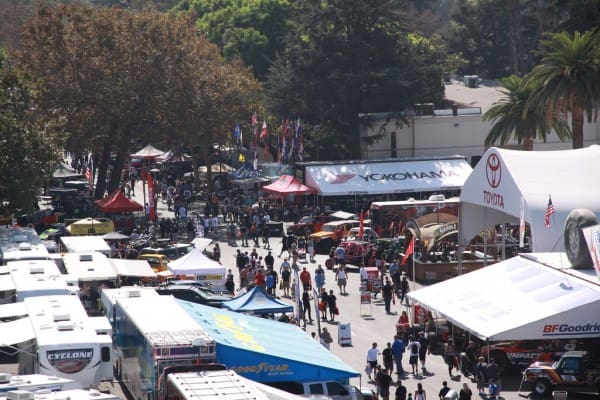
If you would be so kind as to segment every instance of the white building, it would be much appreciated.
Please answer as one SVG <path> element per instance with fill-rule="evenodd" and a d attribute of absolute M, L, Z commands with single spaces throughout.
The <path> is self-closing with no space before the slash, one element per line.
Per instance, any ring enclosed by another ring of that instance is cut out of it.
<path fill-rule="evenodd" d="M 495 103 L 504 97 L 499 87 L 482 85 L 472 88 L 456 82 L 446 85 L 446 98 L 459 105 L 454 114 L 452 109 L 436 110 L 426 105 L 419 108 L 411 115 L 402 115 L 397 112 L 366 114 L 362 115 L 370 120 L 370 126 L 361 129 L 361 138 L 372 137 L 381 133 L 381 138 L 371 145 L 362 142 L 361 155 L 362 160 L 404 157 L 427 156 L 445 156 L 455 154 L 465 155 L 473 167 L 486 150 L 484 143 L 493 123 L 482 121 L 482 115 Z M 546 143 L 537 139 L 534 145 L 534 150 L 565 150 L 573 147 L 571 141 L 561 142 L 555 134 L 551 132 Z M 584 123 L 584 146 L 600 143 L 600 123 L 589 123 Z M 506 148 L 521 149 L 520 145 L 513 140 Z"/>

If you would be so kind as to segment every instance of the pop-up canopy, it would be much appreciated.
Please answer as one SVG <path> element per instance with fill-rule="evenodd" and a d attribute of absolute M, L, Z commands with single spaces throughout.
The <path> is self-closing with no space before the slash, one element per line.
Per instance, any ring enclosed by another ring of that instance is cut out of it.
<path fill-rule="evenodd" d="M 127 198 L 119 189 L 115 189 L 108 197 L 94 201 L 100 210 L 105 213 L 123 213 L 130 212 L 143 211 L 142 205 L 133 200 Z"/>
<path fill-rule="evenodd" d="M 521 340 L 600 337 L 600 325 L 597 320 L 600 313 L 600 286 L 592 268 L 587 271 L 573 269 L 564 253 L 536 253 L 520 255 L 490 266 L 409 293 L 408 297 L 430 310 L 434 310 L 454 324 L 472 333 L 483 340 L 497 341 L 502 340 Z"/>
<path fill-rule="evenodd" d="M 136 152 L 130 155 L 131 157 L 135 157 L 147 159 L 153 159 L 163 154 L 164 152 L 158 149 L 149 144 L 143 148 Z"/>
<path fill-rule="evenodd" d="M 352 377 L 360 376 L 360 374 L 326 349 L 298 326 L 268 319 L 231 312 L 226 310 L 178 300 L 183 309 L 200 324 L 203 330 L 215 340 L 216 344 L 217 363 L 221 363 L 243 376 L 258 382 L 292 381 L 303 382 L 329 380 L 346 380 Z"/>
<path fill-rule="evenodd" d="M 464 184 L 460 199 L 459 244 L 466 244 L 480 232 L 499 224 L 506 223 L 519 224 L 522 198 L 524 209 L 524 219 L 530 226 L 531 236 L 530 247 L 533 252 L 558 251 L 564 249 L 562 237 L 564 223 L 569 212 L 577 208 L 586 208 L 598 213 L 600 209 L 600 168 L 593 167 L 600 162 L 600 146 L 594 145 L 583 149 L 556 151 L 523 151 L 489 148 Z M 550 197 L 555 211 L 550 217 L 550 227 L 545 227 L 545 215 Z"/>
<path fill-rule="evenodd" d="M 283 175 L 276 180 L 270 184 L 262 187 L 262 190 L 268 192 L 283 195 L 304 194 L 308 194 L 316 192 L 314 189 L 303 184 L 294 177 L 289 175 Z"/>
<path fill-rule="evenodd" d="M 232 299 L 223 303 L 222 307 L 233 311 L 259 315 L 266 314 L 280 313 L 293 312 L 293 306 L 282 302 L 268 295 L 264 289 L 258 285 L 251 289 L 251 290 L 239 295 Z"/>

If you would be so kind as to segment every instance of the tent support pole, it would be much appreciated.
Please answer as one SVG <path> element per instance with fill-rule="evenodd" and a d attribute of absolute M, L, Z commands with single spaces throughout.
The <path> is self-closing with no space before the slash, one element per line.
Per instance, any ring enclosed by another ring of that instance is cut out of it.
<path fill-rule="evenodd" d="M 502 226 L 502 260 L 505 260 L 506 258 L 506 223 L 503 223 Z"/>

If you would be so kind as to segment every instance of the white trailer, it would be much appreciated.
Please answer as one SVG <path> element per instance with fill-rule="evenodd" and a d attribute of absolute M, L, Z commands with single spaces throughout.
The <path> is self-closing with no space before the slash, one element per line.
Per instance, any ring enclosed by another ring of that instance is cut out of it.
<path fill-rule="evenodd" d="M 11 243 L 2 246 L 2 263 L 5 264 L 10 261 L 29 260 L 46 260 L 50 259 L 50 254 L 45 245 L 42 244 L 38 238 L 38 243 L 25 242 Z"/>
<path fill-rule="evenodd" d="M 116 284 L 117 278 L 117 274 L 109 258 L 103 254 L 98 252 L 91 252 L 87 253 L 68 253 L 64 254 L 63 259 L 65 273 L 77 278 L 80 283 L 111 283 Z"/>
<path fill-rule="evenodd" d="M 79 381 L 84 388 L 96 388 L 102 380 L 112 380 L 112 353 L 111 328 L 105 317 L 89 317 L 77 296 L 49 296 L 31 297 L 23 300 L 27 317 L 0 324 L 0 346 L 11 348 L 19 357 L 19 374 L 38 373 L 62 377 Z M 0 314 L 2 314 L 2 308 L 14 305 L 13 304 L 0 306 Z"/>
<path fill-rule="evenodd" d="M 6 393 L 6 395 L 0 395 L 0 400 L 125 400 L 114 394 L 101 392 L 93 389 L 88 390 L 80 389 L 70 389 L 59 391 L 49 392 L 44 390 L 36 392 L 25 390 L 16 390 Z"/>
<path fill-rule="evenodd" d="M 214 363 L 216 356 L 216 343 L 200 326 L 196 321 L 185 312 L 172 296 L 147 296 L 117 298 L 114 309 L 114 320 L 115 342 L 117 354 L 116 373 L 134 400 L 157 400 L 160 378 L 166 368 L 175 366 L 188 367 L 204 363 Z"/>
<path fill-rule="evenodd" d="M 82 389 L 82 384 L 74 380 L 60 377 L 39 374 L 23 375 L 16 375 L 8 373 L 0 373 L 0 397 L 5 396 L 7 392 L 17 390 L 23 390 L 35 392 L 43 390 L 46 391 L 58 391 L 76 389 Z"/>
<path fill-rule="evenodd" d="M 209 370 L 204 370 L 181 372 L 174 372 L 166 374 L 166 381 L 165 390 L 161 392 L 161 400 L 202 400 L 206 399 L 219 400 L 235 399 L 240 400 L 300 400 L 306 398 L 266 385 L 259 383 L 243 377 L 231 370 L 223 369 Z"/>
<path fill-rule="evenodd" d="M 49 295 L 77 295 L 79 291 L 78 286 L 73 285 L 66 275 L 62 275 L 57 265 L 52 260 L 27 260 L 25 261 L 14 261 L 8 262 L 6 266 L 1 267 L 0 272 L 0 304 L 4 304 L 16 302 L 22 302 L 25 298 L 29 297 Z"/>
<path fill-rule="evenodd" d="M 117 300 L 123 298 L 146 297 L 156 297 L 160 296 L 153 287 L 141 286 L 123 286 L 119 288 L 102 288 L 100 292 L 100 300 L 103 312 L 113 327 L 116 322 L 114 318 L 114 311 Z"/>

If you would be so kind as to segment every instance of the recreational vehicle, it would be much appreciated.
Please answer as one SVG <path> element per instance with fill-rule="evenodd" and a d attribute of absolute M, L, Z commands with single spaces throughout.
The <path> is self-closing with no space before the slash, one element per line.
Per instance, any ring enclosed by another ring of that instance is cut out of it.
<path fill-rule="evenodd" d="M 4 304 L 17 302 L 21 302 L 28 297 L 54 295 L 76 295 L 79 291 L 78 286 L 73 285 L 66 275 L 62 275 L 57 265 L 52 260 L 28 260 L 24 261 L 10 261 L 7 265 L 0 268 L 0 304 Z"/>
<path fill-rule="evenodd" d="M 158 400 L 160 376 L 167 367 L 180 366 L 186 367 L 206 363 L 214 363 L 216 356 L 216 343 L 200 326 L 197 322 L 184 311 L 172 296 L 141 296 L 117 298 L 114 308 L 115 334 L 115 342 L 117 354 L 116 374 L 134 400 Z"/>
<path fill-rule="evenodd" d="M 36 392 L 25 390 L 18 390 L 7 392 L 6 395 L 0 395 L 0 400 L 124 400 L 118 396 L 113 394 L 101 392 L 97 390 L 72 389 L 66 390 L 49 392 L 44 390 Z"/>
<path fill-rule="evenodd" d="M 7 392 L 18 390 L 23 390 L 32 392 L 45 391 L 59 391 L 75 389 L 82 389 L 82 385 L 78 382 L 74 380 L 60 377 L 39 374 L 23 375 L 15 375 L 8 373 L 0 373 L 0 397 L 6 396 Z"/>
<path fill-rule="evenodd" d="M 21 318 L 0 324 L 0 345 L 8 347 L 18 354 L 20 374 L 32 374 L 37 373 L 62 377 L 79 381 L 84 388 L 96 388 L 102 380 L 112 379 L 111 327 L 105 317 L 89 317 L 77 296 L 43 296 L 26 298 L 23 303 L 27 317 Z M 0 306 L 0 315 L 3 308 L 21 304 L 15 303 Z"/>

